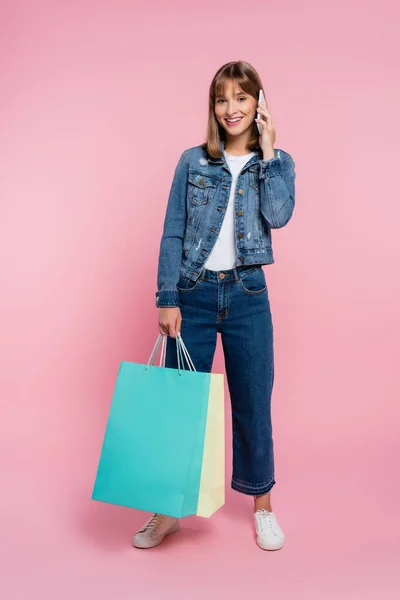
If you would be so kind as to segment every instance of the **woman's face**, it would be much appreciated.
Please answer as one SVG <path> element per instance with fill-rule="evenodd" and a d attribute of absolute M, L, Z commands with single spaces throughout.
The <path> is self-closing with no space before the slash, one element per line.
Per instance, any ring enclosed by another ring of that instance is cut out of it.
<path fill-rule="evenodd" d="M 226 84 L 223 96 L 217 96 L 215 100 L 215 114 L 218 121 L 227 133 L 232 136 L 242 135 L 244 131 L 253 126 L 256 110 L 257 102 L 255 98 L 245 92 L 241 91 L 234 82 L 229 81 Z"/>

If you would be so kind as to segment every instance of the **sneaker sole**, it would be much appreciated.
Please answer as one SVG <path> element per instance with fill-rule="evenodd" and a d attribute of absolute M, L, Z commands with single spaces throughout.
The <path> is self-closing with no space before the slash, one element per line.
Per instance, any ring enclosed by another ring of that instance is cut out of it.
<path fill-rule="evenodd" d="M 179 522 L 170 529 L 166 534 L 159 539 L 159 541 L 155 541 L 151 544 L 144 545 L 139 542 L 135 542 L 133 538 L 132 544 L 135 548 L 146 549 L 152 548 L 157 546 L 160 545 L 165 538 L 166 537 L 180 530 L 180 526 Z"/>
<path fill-rule="evenodd" d="M 257 544 L 262 550 L 273 551 L 281 549 L 284 546 L 285 540 L 282 540 L 284 541 L 277 543 L 280 544 L 272 547 L 270 546 L 264 546 L 257 538 Z"/>

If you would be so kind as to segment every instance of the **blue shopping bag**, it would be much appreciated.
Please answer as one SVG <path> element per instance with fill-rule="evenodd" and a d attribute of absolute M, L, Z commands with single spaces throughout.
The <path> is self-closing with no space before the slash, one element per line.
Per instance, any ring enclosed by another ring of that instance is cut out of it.
<path fill-rule="evenodd" d="M 192 515 L 208 517 L 224 504 L 225 497 L 224 466 L 224 391 L 223 374 L 197 372 L 181 336 L 176 337 L 178 369 L 165 367 L 166 335 L 159 334 L 147 364 L 121 361 L 111 405 L 92 495 L 91 499 L 176 517 Z M 160 365 L 154 364 L 161 343 Z M 188 369 L 183 368 L 184 358 L 188 365 Z"/>

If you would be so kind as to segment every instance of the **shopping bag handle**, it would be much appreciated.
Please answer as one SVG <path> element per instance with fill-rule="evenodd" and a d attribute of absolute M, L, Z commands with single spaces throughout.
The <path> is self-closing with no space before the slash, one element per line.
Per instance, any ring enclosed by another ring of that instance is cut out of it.
<path fill-rule="evenodd" d="M 155 365 L 155 361 L 161 344 L 161 350 L 160 357 L 159 366 L 165 366 L 166 348 L 167 339 L 165 335 L 160 334 L 157 339 L 155 345 L 153 349 L 152 354 L 154 353 L 153 357 L 153 359 L 151 354 L 147 364 Z"/>
<path fill-rule="evenodd" d="M 167 338 L 167 334 L 162 334 L 160 333 L 157 338 L 156 342 L 150 355 L 150 357 L 145 369 L 147 369 L 150 364 L 153 366 L 155 365 L 155 361 L 161 344 L 161 350 L 159 366 L 165 367 L 166 347 Z M 181 363 L 183 367 L 184 358 L 185 357 L 190 371 L 191 370 L 196 371 L 192 360 L 180 334 L 178 333 L 176 337 L 177 358 L 178 366 L 178 371 L 181 376 Z"/>
<path fill-rule="evenodd" d="M 177 334 L 177 349 L 178 347 L 181 354 L 182 363 L 183 363 L 183 359 L 182 352 L 184 354 L 190 370 L 196 371 L 192 360 L 180 334 Z"/>

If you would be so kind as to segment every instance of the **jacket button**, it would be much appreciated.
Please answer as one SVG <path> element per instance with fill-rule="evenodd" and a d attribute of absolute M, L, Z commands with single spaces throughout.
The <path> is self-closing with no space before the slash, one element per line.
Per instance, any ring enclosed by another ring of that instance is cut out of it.
<path fill-rule="evenodd" d="M 243 237 L 243 233 L 239 233 L 238 236 L 238 238 L 242 238 Z"/>
<path fill-rule="evenodd" d="M 244 192 L 244 190 L 240 188 L 238 191 L 238 192 L 241 196 Z"/>
<path fill-rule="evenodd" d="M 244 256 L 240 256 L 240 258 L 239 258 L 242 263 L 243 263 L 245 259 Z"/>
<path fill-rule="evenodd" d="M 242 216 L 243 215 L 243 211 L 241 210 L 239 210 L 235 213 L 239 216 Z"/>
<path fill-rule="evenodd" d="M 199 185 L 204 185 L 204 179 L 202 178 L 199 183 L 201 184 Z"/>

